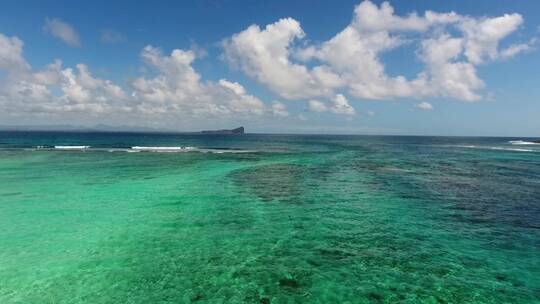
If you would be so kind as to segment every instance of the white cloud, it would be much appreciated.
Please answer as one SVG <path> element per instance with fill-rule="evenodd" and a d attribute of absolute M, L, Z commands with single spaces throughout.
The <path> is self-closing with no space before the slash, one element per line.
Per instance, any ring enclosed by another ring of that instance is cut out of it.
<path fill-rule="evenodd" d="M 328 109 L 326 105 L 324 103 L 317 100 L 309 100 L 308 103 L 308 110 L 311 112 L 324 112 L 328 111 Z"/>
<path fill-rule="evenodd" d="M 533 39 L 528 43 L 519 43 L 510 45 L 509 47 L 503 50 L 499 53 L 499 57 L 504 59 L 513 57 L 520 53 L 528 52 L 529 51 L 533 50 L 533 49 L 532 45 L 535 44 L 535 39 Z"/>
<path fill-rule="evenodd" d="M 6 70 L 11 73 L 18 72 L 23 72 L 29 69 L 29 66 L 23 57 L 23 47 L 24 43 L 16 37 L 8 37 L 0 33 L 0 69 Z"/>
<path fill-rule="evenodd" d="M 289 59 L 289 46 L 296 39 L 303 38 L 305 34 L 297 21 L 291 18 L 287 18 L 268 25 L 263 29 L 254 25 L 224 41 L 225 59 L 233 66 L 239 68 L 259 82 L 266 85 L 286 99 L 295 99 L 313 96 L 327 95 L 332 90 L 327 88 L 334 86 L 337 80 L 334 75 L 330 75 L 325 69 L 310 70 L 303 65 L 292 63 Z"/>
<path fill-rule="evenodd" d="M 150 66 L 160 72 L 156 77 L 149 79 L 142 77 L 135 79 L 131 84 L 139 96 L 145 100 L 158 103 L 175 102 L 181 101 L 186 102 L 189 96 L 201 94 L 200 75 L 192 68 L 191 64 L 195 59 L 195 54 L 190 51 L 185 51 L 177 49 L 173 50 L 170 56 L 166 56 L 162 55 L 160 50 L 151 46 L 146 46 L 141 53 L 141 58 Z"/>
<path fill-rule="evenodd" d="M 332 102 L 330 108 L 329 108 L 331 112 L 333 112 L 337 114 L 352 115 L 356 114 L 356 112 L 354 108 L 350 105 L 346 97 L 341 94 L 337 94 L 332 100 Z"/>
<path fill-rule="evenodd" d="M 59 38 L 67 44 L 74 47 L 81 47 L 81 42 L 78 34 L 73 28 L 73 27 L 60 19 L 56 18 L 51 19 L 47 18 L 43 27 L 44 32 L 50 34 L 55 37 Z"/>
<path fill-rule="evenodd" d="M 317 100 L 308 100 L 308 111 L 313 112 L 325 112 L 329 111 L 336 114 L 351 115 L 357 114 L 355 110 L 349 103 L 349 102 L 345 96 L 341 94 L 338 94 L 332 98 L 328 104 L 326 104 Z"/>
<path fill-rule="evenodd" d="M 472 64 L 479 64 L 488 59 L 494 60 L 499 57 L 499 42 L 504 38 L 516 30 L 523 22 L 522 15 L 515 14 L 506 14 L 500 17 L 476 19 L 466 18 L 460 23 L 459 28 L 463 31 L 465 40 L 465 49 L 464 54 Z M 513 51 L 504 50 L 501 52 L 514 55 L 518 53 L 516 47 L 512 46 Z"/>
<path fill-rule="evenodd" d="M 246 91 L 244 87 L 240 84 L 236 82 L 231 82 L 224 79 L 222 79 L 218 82 L 221 86 L 230 90 L 236 94 L 239 95 L 245 95 L 246 93 Z"/>
<path fill-rule="evenodd" d="M 387 2 L 383 2 L 379 7 L 370 1 L 363 1 L 355 8 L 352 26 L 362 31 L 372 32 L 391 31 L 426 31 L 431 25 L 451 23 L 458 21 L 460 17 L 454 12 L 443 14 L 436 13 L 431 11 L 426 11 L 424 16 L 418 16 L 417 13 L 411 13 L 405 17 L 395 16 L 393 7 Z"/>
<path fill-rule="evenodd" d="M 406 97 L 420 98 L 425 97 L 449 97 L 465 101 L 475 101 L 481 99 L 481 90 L 485 83 L 477 76 L 476 65 L 490 61 L 513 56 L 530 49 L 531 42 L 514 44 L 501 50 L 499 46 L 500 42 L 518 29 L 524 19 L 518 14 L 508 14 L 498 17 L 486 17 L 476 18 L 460 15 L 454 12 L 442 13 L 427 11 L 421 15 L 414 13 L 404 16 L 396 15 L 391 5 L 385 2 L 378 6 L 370 1 L 362 1 L 355 9 L 351 23 L 330 39 L 319 44 L 299 43 L 306 36 L 298 21 L 291 18 L 282 19 L 263 28 L 253 25 L 224 41 L 224 57 L 232 66 L 240 69 L 285 99 L 305 99 L 331 96 L 347 91 L 353 98 L 383 100 Z M 388 75 L 380 56 L 412 41 L 420 41 L 417 53 L 424 67 L 416 76 Z"/>
<path fill-rule="evenodd" d="M 159 111 L 174 111 L 195 114 L 204 114 L 219 115 L 236 113 L 241 114 L 264 114 L 264 105 L 262 101 L 246 92 L 245 88 L 238 83 L 222 79 L 217 83 L 209 81 L 205 82 L 201 81 L 201 76 L 195 71 L 191 65 L 196 58 L 195 51 L 175 49 L 169 55 L 163 55 L 159 49 L 151 46 L 146 46 L 141 53 L 142 59 L 159 73 L 153 78 L 138 77 L 131 83 L 138 101 L 153 103 L 153 107 L 144 106 L 144 110 Z"/>
<path fill-rule="evenodd" d="M 433 108 L 432 104 L 431 104 L 427 102 L 422 102 L 415 105 L 415 106 L 420 109 L 425 110 L 433 110 Z"/>
<path fill-rule="evenodd" d="M 466 61 L 457 61 L 456 59 L 462 54 L 464 42 L 463 38 L 456 38 L 452 37 L 447 34 L 441 34 L 437 37 L 423 40 L 419 52 L 419 57 L 425 62 L 427 69 L 419 78 L 425 77 L 425 85 L 417 87 L 422 96 L 447 96 L 456 98 L 465 101 L 476 101 L 482 97 L 476 92 L 484 87 L 484 83 L 477 75 L 475 65 Z"/>

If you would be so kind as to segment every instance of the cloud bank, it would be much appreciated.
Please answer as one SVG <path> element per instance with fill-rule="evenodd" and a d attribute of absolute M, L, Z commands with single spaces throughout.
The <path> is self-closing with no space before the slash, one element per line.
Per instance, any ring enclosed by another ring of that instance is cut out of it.
<path fill-rule="evenodd" d="M 413 13 L 403 16 L 396 15 L 392 6 L 387 1 L 378 6 L 370 1 L 364 1 L 355 7 L 350 24 L 329 39 L 318 43 L 309 42 L 299 22 L 291 18 L 284 18 L 263 27 L 253 25 L 223 40 L 223 58 L 232 67 L 238 69 L 279 96 L 281 101 L 268 103 L 249 93 L 241 83 L 225 79 L 214 81 L 204 80 L 192 65 L 199 54 L 193 50 L 174 49 L 169 54 L 149 44 L 140 51 L 140 61 L 151 70 L 121 84 L 95 76 L 87 65 L 82 63 L 67 68 L 59 58 L 42 69 L 33 69 L 23 56 L 24 43 L 21 39 L 0 34 L 0 111 L 5 115 L 24 116 L 56 114 L 62 116 L 71 113 L 101 117 L 112 113 L 132 117 L 144 117 L 158 122 L 164 117 L 175 119 L 202 118 L 222 119 L 227 116 L 235 119 L 258 117 L 277 118 L 298 117 L 289 113 L 285 101 L 296 100 L 308 101 L 307 111 L 352 116 L 357 113 L 349 100 L 392 100 L 402 98 L 428 98 L 445 97 L 469 102 L 481 100 L 485 83 L 478 75 L 478 67 L 532 50 L 535 40 L 512 44 L 502 44 L 503 40 L 518 30 L 524 21 L 520 14 L 506 14 L 495 17 L 474 17 L 461 15 L 454 12 L 442 13 L 427 11 L 422 14 Z M 409 60 L 421 64 L 421 71 L 413 75 L 391 75 L 387 71 L 381 55 L 405 46 L 412 46 L 417 49 Z M 71 46 L 81 47 L 79 35 L 70 25 L 59 19 L 47 19 L 43 30 Z M 124 36 L 114 32 L 103 32 L 102 41 L 117 42 Z M 422 102 L 417 104 L 419 109 L 432 110 L 431 103 Z"/>
<path fill-rule="evenodd" d="M 260 99 L 247 93 L 241 84 L 224 79 L 217 82 L 204 81 L 191 65 L 196 58 L 195 52 L 189 50 L 175 49 L 168 55 L 162 53 L 159 49 L 149 45 L 142 50 L 140 55 L 143 62 L 153 69 L 155 77 L 138 77 L 129 82 L 124 88 L 108 80 L 93 76 L 86 64 L 77 64 L 74 68 L 64 67 L 61 60 L 56 60 L 42 70 L 33 70 L 23 55 L 23 42 L 16 37 L 10 37 L 0 34 L 0 68 L 6 72 L 5 79 L 0 85 L 0 108 L 4 113 L 19 114 L 82 112 L 86 114 L 129 113 L 136 115 L 155 115 L 163 114 L 181 116 L 204 116 L 208 117 L 226 115 L 262 115 L 272 111 Z"/>

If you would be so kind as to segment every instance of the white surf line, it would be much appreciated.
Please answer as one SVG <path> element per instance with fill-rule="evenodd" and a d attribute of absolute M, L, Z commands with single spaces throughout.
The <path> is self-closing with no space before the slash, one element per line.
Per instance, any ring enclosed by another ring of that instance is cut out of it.
<path fill-rule="evenodd" d="M 63 150 L 82 150 L 90 148 L 90 146 L 54 146 L 54 149 Z"/>

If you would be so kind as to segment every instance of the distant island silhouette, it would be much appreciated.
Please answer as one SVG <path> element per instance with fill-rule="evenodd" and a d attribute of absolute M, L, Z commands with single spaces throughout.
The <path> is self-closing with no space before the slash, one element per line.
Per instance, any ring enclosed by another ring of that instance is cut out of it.
<path fill-rule="evenodd" d="M 244 134 L 244 128 L 245 127 L 241 126 L 240 127 L 232 129 L 211 130 L 207 130 L 201 131 L 201 133 L 206 134 Z"/>

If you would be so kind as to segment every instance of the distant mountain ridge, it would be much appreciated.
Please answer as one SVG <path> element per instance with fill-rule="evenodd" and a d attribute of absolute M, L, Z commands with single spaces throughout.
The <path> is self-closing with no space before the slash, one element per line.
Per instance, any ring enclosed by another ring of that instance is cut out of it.
<path fill-rule="evenodd" d="M 148 127 L 135 126 L 127 125 L 113 126 L 101 124 L 91 126 L 67 125 L 0 125 L 0 131 L 40 131 L 63 132 L 171 132 L 174 130 L 165 130 Z"/>
<path fill-rule="evenodd" d="M 163 132 L 168 133 L 199 134 L 244 134 L 245 130 L 243 126 L 232 129 L 209 130 L 199 131 L 179 131 L 172 129 L 161 129 L 146 127 L 124 125 L 118 126 L 112 126 L 101 124 L 91 126 L 63 125 L 17 125 L 13 126 L 7 125 L 0 125 L 0 131 L 23 131 L 32 132 L 36 131 L 55 132 L 154 132 L 159 133 Z"/>

